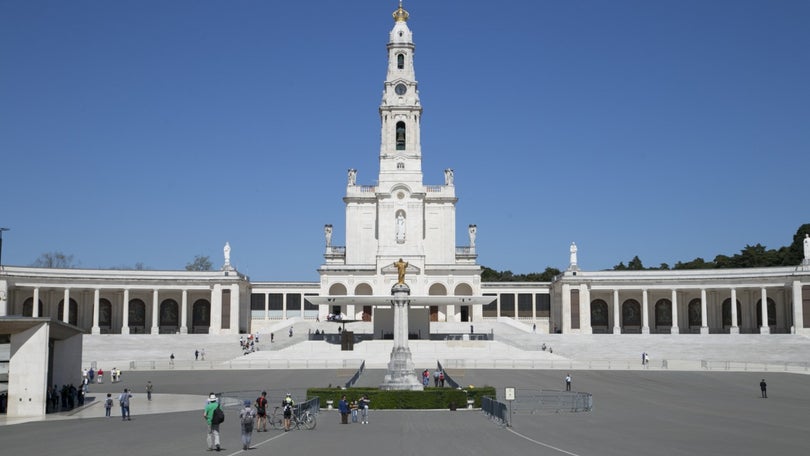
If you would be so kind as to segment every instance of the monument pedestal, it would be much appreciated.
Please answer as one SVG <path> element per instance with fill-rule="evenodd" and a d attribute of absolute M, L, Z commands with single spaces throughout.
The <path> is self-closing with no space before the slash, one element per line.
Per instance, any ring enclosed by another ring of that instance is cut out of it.
<path fill-rule="evenodd" d="M 405 283 L 397 283 L 392 289 L 393 298 L 391 302 L 394 307 L 394 345 L 392 350 L 387 372 L 383 382 L 379 387 L 383 390 L 423 390 L 423 386 L 416 374 L 410 350 L 408 346 L 408 310 L 410 290 Z"/>

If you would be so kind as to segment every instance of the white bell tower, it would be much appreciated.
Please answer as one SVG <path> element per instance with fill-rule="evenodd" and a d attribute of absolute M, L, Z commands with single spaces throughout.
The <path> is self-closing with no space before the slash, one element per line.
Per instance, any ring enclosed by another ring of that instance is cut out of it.
<path fill-rule="evenodd" d="M 358 183 L 362 177 L 354 167 L 349 169 L 344 201 L 346 205 L 346 246 L 331 245 L 331 225 L 327 225 L 325 263 L 320 267 L 322 294 L 326 296 L 390 296 L 392 286 L 397 280 L 397 270 L 392 265 L 400 259 L 408 263 L 407 282 L 413 296 L 451 296 L 455 295 L 474 296 L 480 293 L 480 269 L 474 247 L 455 245 L 456 199 L 453 169 L 447 168 L 436 172 L 436 180 L 443 179 L 443 184 L 427 185 L 423 182 L 420 130 L 422 110 L 415 73 L 413 35 L 408 25 L 409 14 L 400 3 L 393 15 L 394 25 L 390 31 L 387 45 L 388 63 L 379 110 L 380 126 L 379 172 L 376 185 L 363 185 Z M 351 306 L 344 311 L 355 318 L 359 313 L 359 309 Z M 455 318 L 450 307 L 451 320 Z"/>

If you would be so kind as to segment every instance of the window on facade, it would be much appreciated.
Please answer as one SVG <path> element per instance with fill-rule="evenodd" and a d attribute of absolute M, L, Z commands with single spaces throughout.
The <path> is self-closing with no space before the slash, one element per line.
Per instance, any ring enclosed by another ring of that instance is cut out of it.
<path fill-rule="evenodd" d="M 404 122 L 400 121 L 396 123 L 396 150 L 405 150 L 406 138 L 406 127 Z"/>
<path fill-rule="evenodd" d="M 550 315 L 550 295 L 546 294 L 535 294 L 535 310 L 537 318 L 548 318 Z"/>
<path fill-rule="evenodd" d="M 606 328 L 608 325 L 608 308 L 607 304 L 604 300 L 598 299 L 591 303 L 591 327 L 602 327 Z"/>
<path fill-rule="evenodd" d="M 482 316 L 486 318 L 487 317 L 497 318 L 497 295 L 493 294 L 485 294 L 483 296 L 492 297 L 493 301 L 490 303 L 482 306 Z"/>
<path fill-rule="evenodd" d="M 397 164 L 397 169 L 404 169 L 405 167 L 404 163 L 400 162 L 398 163 Z"/>
<path fill-rule="evenodd" d="M 297 293 L 291 293 L 287 295 L 287 318 L 296 317 L 303 317 L 302 310 L 302 295 Z"/>
<path fill-rule="evenodd" d="M 404 69 L 404 55 L 402 54 L 398 54 L 397 57 L 397 68 L 400 69 Z"/>
<path fill-rule="evenodd" d="M 531 318 L 532 316 L 532 294 L 518 294 L 518 317 Z"/>
<path fill-rule="evenodd" d="M 655 327 L 672 327 L 672 302 L 668 299 L 660 299 L 655 305 Z"/>
<path fill-rule="evenodd" d="M 281 311 L 283 308 L 283 294 L 279 293 L 270 293 L 268 296 L 268 301 L 269 310 Z"/>
<path fill-rule="evenodd" d="M 265 299 L 264 294 L 259 293 L 251 294 L 251 311 L 264 311 L 265 305 Z"/>
<path fill-rule="evenodd" d="M 510 293 L 499 294 L 500 306 L 500 316 L 507 317 L 515 318 L 515 295 Z"/>

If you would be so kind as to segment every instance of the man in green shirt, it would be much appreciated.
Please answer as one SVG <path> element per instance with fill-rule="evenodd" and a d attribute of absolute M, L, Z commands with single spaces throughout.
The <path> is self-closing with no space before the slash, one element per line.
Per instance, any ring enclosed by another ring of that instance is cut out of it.
<path fill-rule="evenodd" d="M 219 407 L 217 397 L 214 393 L 210 393 L 207 404 L 206 404 L 203 416 L 208 425 L 207 444 L 209 450 L 217 449 L 215 450 L 220 452 L 220 432 L 219 434 L 220 423 L 213 424 L 214 411 Z"/>

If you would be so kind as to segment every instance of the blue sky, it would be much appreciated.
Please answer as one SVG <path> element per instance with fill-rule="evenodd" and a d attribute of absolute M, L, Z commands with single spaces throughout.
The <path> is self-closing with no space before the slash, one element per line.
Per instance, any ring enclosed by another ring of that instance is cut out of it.
<path fill-rule="evenodd" d="M 380 104 L 395 0 L 309 1 L 0 1 L 0 226 L 12 228 L 4 234 L 3 264 L 29 266 L 43 251 L 71 253 L 80 267 L 103 268 L 142 264 L 151 269 L 181 269 L 197 255 L 208 255 L 219 268 L 225 241 L 230 241 L 234 266 L 254 280 L 317 280 L 317 268 L 323 261 L 323 224 L 335 225 L 334 244 L 343 244 L 346 168 L 358 168 L 358 184 L 374 185 L 378 170 Z M 444 168 L 454 168 L 457 196 L 457 245 L 467 245 L 466 225 L 477 224 L 479 264 L 520 274 L 567 266 L 569 243 L 578 244 L 580 268 L 605 269 L 638 255 L 647 266 L 736 253 L 747 244 L 788 245 L 800 224 L 809 223 L 810 113 L 810 3 L 805 0 L 674 0 L 650 1 L 544 0 L 491 2 L 405 0 L 416 45 L 415 66 L 423 108 L 422 143 L 425 184 L 442 184 Z"/>

